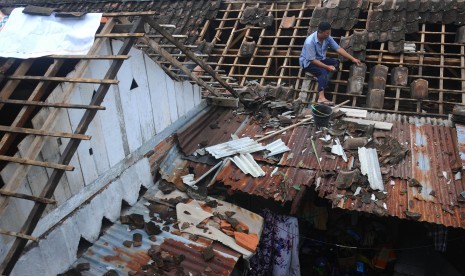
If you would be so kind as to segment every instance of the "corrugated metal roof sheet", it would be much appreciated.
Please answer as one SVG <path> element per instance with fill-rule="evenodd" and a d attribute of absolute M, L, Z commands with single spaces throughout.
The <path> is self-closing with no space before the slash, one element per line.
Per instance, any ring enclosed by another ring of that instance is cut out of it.
<path fill-rule="evenodd" d="M 123 225 L 118 222 L 114 224 L 77 260 L 75 264 L 87 262 L 90 263 L 90 271 L 85 275 L 102 275 L 110 269 L 114 269 L 121 275 L 128 275 L 128 271 L 136 271 L 143 265 L 149 263 L 151 259 L 147 252 L 151 245 L 160 245 L 162 250 L 166 251 L 175 256 L 183 254 L 186 259 L 179 264 L 187 275 L 190 271 L 193 275 L 197 275 L 204 271 L 206 267 L 210 267 L 214 275 L 230 275 L 240 255 L 228 248 L 220 244 L 213 243 L 214 254 L 214 258 L 206 262 L 202 256 L 201 250 L 213 242 L 210 240 L 199 238 L 196 242 L 172 233 L 164 231 L 158 235 L 155 242 L 151 241 L 144 230 L 137 229 L 132 231 L 128 231 L 128 225 Z M 128 210 L 128 214 L 135 213 L 144 215 L 145 221 L 149 220 L 147 209 L 144 205 L 147 201 L 142 198 L 137 204 Z M 142 236 L 142 246 L 127 248 L 122 243 L 126 240 L 132 240 L 134 233 L 140 233 Z M 180 231 L 172 231 L 176 233 Z"/>
<path fill-rule="evenodd" d="M 204 149 L 218 159 L 240 153 L 251 153 L 263 150 L 266 148 L 262 145 L 249 137 L 239 138 L 240 139 L 230 141 L 212 146 L 206 148 Z"/>
<path fill-rule="evenodd" d="M 416 199 L 411 196 L 415 187 L 409 187 L 407 180 L 397 179 L 390 179 L 385 184 L 387 196 L 383 201 L 386 205 L 387 209 L 383 210 L 382 203 L 379 207 L 373 200 L 368 204 L 362 204 L 360 196 L 355 197 L 351 195 L 347 195 L 345 191 L 337 190 L 334 184 L 335 178 L 327 178 L 322 180 L 318 189 L 319 195 L 332 200 L 335 207 L 356 211 L 360 211 L 377 214 L 382 214 L 408 219 L 404 211 L 408 211 L 421 214 L 419 221 L 423 221 L 432 223 L 441 224 L 448 226 L 465 228 L 465 206 L 458 205 L 452 206 L 445 206 L 441 204 Z M 463 180 L 456 180 L 461 183 L 459 185 L 463 186 Z"/>
<path fill-rule="evenodd" d="M 237 155 L 230 159 L 236 166 L 240 168 L 243 173 L 248 174 L 249 174 L 254 177 L 260 177 L 265 175 L 265 173 L 254 159 L 250 153 L 245 153 L 247 154 L 241 154 Z"/>
<path fill-rule="evenodd" d="M 265 177 L 255 178 L 245 174 L 231 162 L 227 162 L 226 164 L 216 176 L 216 181 L 221 181 L 225 186 L 230 186 L 232 190 L 237 190 L 254 195 L 277 201 L 292 201 L 295 197 L 301 185 L 309 186 L 314 183 L 315 171 L 311 170 L 288 167 L 281 167 L 277 166 L 260 164 L 261 168 L 265 171 Z"/>
<path fill-rule="evenodd" d="M 368 113 L 367 119 L 384 121 L 394 123 L 391 131 L 375 131 L 374 137 L 388 136 L 396 139 L 404 147 L 411 152 L 395 166 L 385 166 L 382 170 L 384 177 L 394 177 L 392 181 L 385 182 L 385 189 L 388 193 L 385 199 L 377 203 L 361 204 L 360 196 L 355 197 L 349 192 L 346 196 L 346 191 L 336 189 L 334 184 L 339 170 L 348 169 L 356 157 L 349 155 L 349 160 L 346 164 L 341 158 L 326 152 L 323 148 L 323 142 L 316 138 L 318 134 L 312 124 L 298 127 L 261 142 L 265 145 L 281 138 L 291 150 L 283 154 L 278 166 L 274 160 L 267 159 L 258 153 L 253 155 L 255 160 L 264 161 L 258 163 L 266 173 L 264 177 L 254 178 L 243 173 L 233 164 L 229 162 L 217 173 L 216 180 L 233 189 L 278 201 L 292 201 L 298 193 L 293 184 L 309 186 L 314 183 L 319 169 L 318 162 L 312 148 L 310 137 L 314 137 L 318 154 L 322 159 L 322 170 L 336 173 L 332 178 L 323 178 L 318 188 L 319 195 L 333 200 L 336 206 L 347 209 L 406 218 L 405 210 L 422 214 L 420 220 L 457 227 L 465 227 L 462 217 L 465 218 L 465 213 L 457 199 L 458 194 L 465 190 L 465 186 L 462 180 L 454 180 L 454 173 L 463 166 L 459 153 L 459 144 L 465 150 L 465 127 L 459 126 L 459 133 L 452 127 L 451 121 L 433 118 L 415 118 L 402 115 Z M 239 137 L 258 138 L 270 130 L 264 128 L 248 119 L 237 129 L 231 128 L 227 135 L 234 133 Z M 203 125 L 197 124 L 199 133 L 208 131 L 208 137 L 217 137 L 225 134 L 216 132 Z M 418 188 L 408 186 L 406 181 L 414 178 L 424 186 L 420 193 Z M 386 203 L 386 210 L 381 203 Z"/>
<path fill-rule="evenodd" d="M 462 168 L 465 168 L 465 125 L 457 124 L 456 123 L 457 137 L 458 145 L 459 149 L 459 153 L 462 163 Z"/>

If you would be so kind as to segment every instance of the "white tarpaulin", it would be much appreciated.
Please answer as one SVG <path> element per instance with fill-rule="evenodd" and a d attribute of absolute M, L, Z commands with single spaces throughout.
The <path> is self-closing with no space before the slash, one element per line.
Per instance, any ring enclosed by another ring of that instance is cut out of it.
<path fill-rule="evenodd" d="M 93 43 L 95 34 L 99 26 L 102 15 L 101 13 L 90 13 L 78 18 L 67 18 L 57 17 L 53 14 L 49 16 L 30 15 L 22 13 L 23 7 L 14 9 L 4 27 L 0 32 L 0 56 L 27 59 L 56 54 L 61 55 L 85 55 L 90 49 Z"/>

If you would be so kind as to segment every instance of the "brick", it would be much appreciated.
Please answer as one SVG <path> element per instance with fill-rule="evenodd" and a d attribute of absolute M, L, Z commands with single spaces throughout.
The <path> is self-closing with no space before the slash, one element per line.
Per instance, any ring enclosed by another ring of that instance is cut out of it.
<path fill-rule="evenodd" d="M 345 91 L 349 94 L 353 94 L 360 95 L 363 93 L 364 79 L 365 78 L 359 77 L 352 77 L 348 79 L 347 91 Z"/>
<path fill-rule="evenodd" d="M 457 43 L 465 43 L 465 26 L 462 26 L 458 28 L 456 32 L 455 41 Z"/>
<path fill-rule="evenodd" d="M 400 53 L 404 51 L 404 45 L 405 41 L 404 40 L 401 40 L 397 41 L 389 41 L 388 44 L 388 51 L 391 53 Z"/>
<path fill-rule="evenodd" d="M 414 99 L 427 99 L 428 97 L 428 81 L 427 81 L 423 79 L 417 79 L 411 83 L 411 97 Z"/>
<path fill-rule="evenodd" d="M 406 86 L 408 82 L 408 68 L 406 67 L 396 67 L 391 70 L 391 84 L 397 86 Z"/>
<path fill-rule="evenodd" d="M 384 104 L 384 97 L 385 91 L 380 89 L 371 89 L 367 94 L 367 107 L 372 108 L 378 109 L 382 109 Z"/>

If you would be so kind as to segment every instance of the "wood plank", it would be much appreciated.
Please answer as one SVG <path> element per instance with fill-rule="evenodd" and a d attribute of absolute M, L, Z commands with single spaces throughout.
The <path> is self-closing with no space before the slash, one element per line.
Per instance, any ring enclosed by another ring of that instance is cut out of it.
<path fill-rule="evenodd" d="M 103 110 L 107 109 L 103 106 L 97 106 L 83 105 L 64 103 L 53 103 L 37 101 L 19 100 L 0 100 L 0 103 L 4 104 L 8 104 L 26 106 L 48 107 L 59 108 L 65 108 L 84 109 L 88 109 Z"/>
<path fill-rule="evenodd" d="M 9 80 L 5 85 L 0 92 L 0 99 L 9 99 L 11 95 L 19 84 L 21 82 L 18 80 Z M 33 61 L 33 59 L 28 59 L 23 61 L 22 61 L 18 68 L 15 71 L 13 75 L 25 75 L 32 65 Z M 3 104 L 0 104 L 0 110 L 3 108 Z"/>
<path fill-rule="evenodd" d="M 15 75 L 13 76 L 6 76 L 6 79 L 15 80 L 20 80 L 41 81 L 51 81 L 60 82 L 81 83 L 88 83 L 107 84 L 118 84 L 119 80 L 103 79 L 104 80 L 96 79 L 79 78 L 59 77 L 55 77 L 33 76 L 23 76 Z"/>
<path fill-rule="evenodd" d="M 424 48 L 425 44 L 423 43 L 421 43 L 420 48 L 420 53 L 418 74 L 420 77 L 421 78 L 423 74 L 423 68 L 424 52 Z M 424 42 L 425 40 L 425 33 L 426 24 L 423 23 L 422 26 L 421 42 Z M 417 114 L 421 112 L 421 102 L 419 101 L 417 101 L 416 110 Z"/>
<path fill-rule="evenodd" d="M 438 101 L 439 101 L 439 114 L 444 114 L 443 94 L 442 90 L 443 88 L 444 67 L 444 55 L 441 55 L 440 60 L 440 66 L 441 64 L 440 70 L 439 89 L 440 89 Z M 440 53 L 443 54 L 444 52 L 444 48 L 445 36 L 444 34 L 445 30 L 445 26 L 446 25 L 442 24 L 442 29 L 441 40 Z"/>
<path fill-rule="evenodd" d="M 145 33 L 135 33 L 131 34 L 127 33 L 109 33 L 107 34 L 96 34 L 95 37 L 98 38 L 105 38 L 103 37 L 110 38 L 120 38 L 135 37 L 140 38 L 145 36 Z"/>
<path fill-rule="evenodd" d="M 27 242 L 16 238 L 11 248 L 6 255 L 0 267 L 0 272 L 4 274 L 10 274 L 13 269 L 23 250 L 27 243 Z M 45 209 L 45 205 L 41 204 L 35 203 L 33 208 L 26 221 L 20 231 L 26 234 L 31 234 L 35 228 L 41 216 Z M 48 198 L 51 197 L 62 176 L 65 171 L 59 170 L 54 170 L 47 183 L 42 194 L 39 196 Z M 73 138 L 67 145 L 60 159 L 60 163 L 64 164 L 68 164 L 75 152 L 81 141 Z M 75 132 L 77 134 L 84 134 L 97 111 L 95 110 L 86 110 L 86 111 L 78 127 Z M 101 105 L 110 86 L 108 85 L 100 85 L 98 90 L 92 100 L 91 105 Z M 115 59 L 106 74 L 106 79 L 114 79 L 118 71 L 121 67 L 122 61 Z M 128 53 L 135 41 L 135 38 L 126 38 L 125 43 L 118 54 L 123 55 Z M 134 32 L 140 28 L 142 22 L 141 18 L 136 18 L 134 21 L 134 26 L 131 32 Z M 113 21 L 109 20 L 103 29 Z M 50 117 L 54 120 L 56 116 L 49 116 L 47 122 Z M 98 47 L 94 50 L 96 51 L 101 47 Z M 51 114 L 53 114 L 54 109 Z"/>
<path fill-rule="evenodd" d="M 182 71 L 182 72 L 195 81 L 210 92 L 215 95 L 219 95 L 219 94 L 214 88 L 207 84 L 200 78 L 196 75 L 191 72 L 192 71 L 188 69 L 180 62 L 169 53 L 165 50 L 159 46 L 159 44 L 154 41 L 150 40 L 146 38 L 141 39 L 143 40 L 149 45 L 152 50 L 161 55 L 167 60 Z"/>
<path fill-rule="evenodd" d="M 50 55 L 45 58 L 62 59 L 78 59 L 80 60 L 85 59 L 83 60 L 89 59 L 96 60 L 105 59 L 103 60 L 123 59 L 125 60 L 129 58 L 131 56 L 127 55 Z"/>
<path fill-rule="evenodd" d="M 33 201 L 39 202 L 47 204 L 55 204 L 57 203 L 56 200 L 51 199 L 47 198 L 43 198 L 25 194 L 12 192 L 7 191 L 0 189 L 0 195 L 14 197 L 28 200 Z"/>
<path fill-rule="evenodd" d="M 91 136 L 88 135 L 76 134 L 61 132 L 51 132 L 42 130 L 27 128 L 12 127 L 4 126 L 0 125 L 0 132 L 14 133 L 27 134 L 41 136 L 59 137 L 77 139 L 86 140 L 90 140 Z"/>
<path fill-rule="evenodd" d="M 35 237 L 28 235 L 12 231 L 8 231 L 6 230 L 0 229 L 0 234 L 4 235 L 15 236 L 15 237 L 23 239 L 37 242 L 39 239 Z"/>
<path fill-rule="evenodd" d="M 44 162 L 27 159 L 23 158 L 13 157 L 2 155 L 0 155 L 0 161 L 14 162 L 15 163 L 26 165 L 30 165 L 43 167 L 52 168 L 56 169 L 61 170 L 71 171 L 74 170 L 74 167 L 61 164 L 54 163 L 48 162 Z"/>
<path fill-rule="evenodd" d="M 461 58 L 461 68 L 462 66 L 461 73 L 461 77 L 462 79 L 461 83 L 462 91 L 465 91 L 465 46 L 462 45 L 460 48 Z M 462 103 L 465 104 L 465 93 L 463 93 L 462 96 Z"/>
<path fill-rule="evenodd" d="M 147 23 L 158 32 L 164 36 L 167 40 L 175 45 L 193 61 L 209 74 L 223 87 L 236 97 L 239 97 L 238 93 L 234 89 L 221 79 L 213 69 L 202 60 L 197 57 L 194 53 L 177 40 L 169 33 L 160 26 L 154 19 L 150 18 L 146 18 Z M 154 40 L 149 42 L 154 43 Z"/>
<path fill-rule="evenodd" d="M 24 106 L 16 116 L 14 120 L 11 124 L 12 127 L 23 127 L 27 122 L 35 110 L 35 107 L 31 106 Z M 30 101 L 37 101 L 41 99 L 47 91 L 49 86 L 52 82 L 46 81 L 42 82 L 39 82 L 27 99 Z M 6 133 L 0 141 L 0 154 L 5 154 L 10 146 L 16 138 L 17 136 L 16 134 L 12 134 Z M 64 60 L 55 60 L 47 69 L 44 76 L 49 77 L 54 77 L 58 72 L 64 63 Z"/>

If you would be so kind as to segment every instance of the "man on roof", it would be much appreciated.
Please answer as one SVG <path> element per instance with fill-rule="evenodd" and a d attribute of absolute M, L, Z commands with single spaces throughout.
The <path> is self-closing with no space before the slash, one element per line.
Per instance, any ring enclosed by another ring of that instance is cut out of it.
<path fill-rule="evenodd" d="M 300 65 L 305 71 L 314 75 L 318 80 L 318 88 L 319 94 L 318 99 L 318 103 L 331 105 L 335 104 L 325 97 L 324 90 L 328 88 L 329 79 L 328 74 L 331 72 L 336 72 L 339 67 L 339 61 L 335 59 L 326 58 L 326 52 L 329 47 L 344 57 L 359 65 L 361 64 L 360 60 L 355 58 L 337 44 L 331 35 L 331 25 L 327 22 L 321 22 L 318 26 L 318 30 L 313 33 L 309 36 L 305 40 L 299 60 Z"/>

